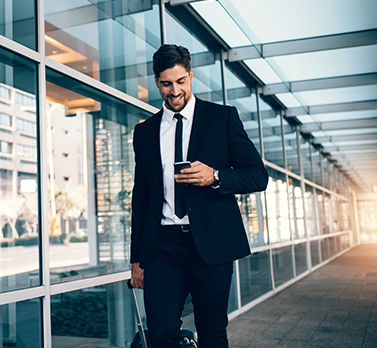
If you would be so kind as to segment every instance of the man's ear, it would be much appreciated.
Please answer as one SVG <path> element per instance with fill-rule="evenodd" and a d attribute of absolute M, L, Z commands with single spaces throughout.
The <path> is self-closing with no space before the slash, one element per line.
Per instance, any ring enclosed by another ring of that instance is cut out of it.
<path fill-rule="evenodd" d="M 158 88 L 159 88 L 159 84 L 158 79 L 156 76 L 157 75 L 154 75 L 155 83 L 157 87 Z"/>
<path fill-rule="evenodd" d="M 192 83 L 194 75 L 193 73 L 193 69 L 191 69 L 190 72 L 190 82 Z"/>

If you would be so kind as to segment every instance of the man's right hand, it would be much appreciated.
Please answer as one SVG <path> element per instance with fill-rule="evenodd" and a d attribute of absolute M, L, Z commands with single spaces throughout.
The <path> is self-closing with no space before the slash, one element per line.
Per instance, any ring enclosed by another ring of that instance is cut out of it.
<path fill-rule="evenodd" d="M 144 274 L 144 270 L 140 268 L 139 263 L 134 263 L 132 264 L 131 273 L 131 284 L 134 288 L 143 289 Z"/>

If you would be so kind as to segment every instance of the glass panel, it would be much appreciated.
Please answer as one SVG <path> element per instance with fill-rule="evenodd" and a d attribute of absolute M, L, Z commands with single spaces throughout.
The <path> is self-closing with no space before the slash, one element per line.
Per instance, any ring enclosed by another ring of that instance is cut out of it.
<path fill-rule="evenodd" d="M 328 233 L 328 230 L 326 226 L 326 222 L 324 205 L 325 203 L 324 202 L 325 200 L 323 192 L 317 189 L 316 191 L 317 201 L 318 215 L 319 227 L 320 234 L 324 234 Z"/>
<path fill-rule="evenodd" d="M 377 242 L 377 200 L 371 200 L 369 201 L 357 201 L 357 209 L 359 221 L 360 234 L 360 238 L 362 243 L 371 242 Z M 346 204 L 347 203 L 343 202 L 342 206 L 344 217 L 345 213 Z"/>
<path fill-rule="evenodd" d="M 341 249 L 344 250 L 349 248 L 350 246 L 350 241 L 349 234 L 346 234 L 341 236 Z"/>
<path fill-rule="evenodd" d="M 340 204 L 341 217 L 341 221 L 342 225 L 341 226 L 341 230 L 344 231 L 348 230 L 351 228 L 350 217 L 350 206 L 348 201 L 342 201 Z"/>
<path fill-rule="evenodd" d="M 332 220 L 333 232 L 337 232 L 341 231 L 340 212 L 340 202 L 338 198 L 333 196 L 331 196 L 332 210 Z"/>
<path fill-rule="evenodd" d="M 263 139 L 264 147 L 265 159 L 285 169 L 285 164 L 283 152 L 282 139 L 280 120 L 280 115 L 274 116 L 273 115 L 270 110 L 261 110 L 262 118 L 262 123 Z M 262 105 L 264 103 L 259 103 Z"/>
<path fill-rule="evenodd" d="M 338 250 L 337 252 L 336 241 L 336 237 L 329 237 L 331 238 L 327 238 L 329 239 L 329 243 L 330 257 L 332 257 L 337 254 Z"/>
<path fill-rule="evenodd" d="M 160 97 L 154 82 L 151 62 L 153 53 L 161 44 L 159 25 L 159 5 L 152 5 L 152 0 L 127 2 L 115 1 L 93 0 L 61 1 L 45 0 L 45 21 L 46 33 L 45 37 L 46 49 L 46 56 L 105 83 L 145 102 L 150 102 Z"/>
<path fill-rule="evenodd" d="M 133 131 L 135 124 L 150 116 L 146 112 L 95 90 L 52 71 L 47 70 L 47 97 L 48 101 L 47 116 L 51 126 L 49 155 L 49 177 L 50 201 L 51 226 L 50 253 L 55 256 L 50 257 L 51 277 L 52 283 L 105 274 L 129 269 L 130 213 L 131 192 L 133 186 L 134 156 L 132 147 Z"/>
<path fill-rule="evenodd" d="M 293 270 L 292 255 L 292 251 L 291 246 L 281 248 L 273 249 L 272 252 L 273 264 L 274 270 L 275 288 L 285 283 L 289 280 L 293 278 Z"/>
<path fill-rule="evenodd" d="M 2 264 L 0 274 L 2 285 L 0 291 L 8 291 L 40 284 L 39 269 L 39 235 L 38 174 L 37 136 L 36 131 L 37 118 L 36 97 L 37 92 L 36 79 L 36 65 L 6 51 L 0 50 L 0 112 L 1 116 L 0 131 L 0 226 L 1 260 Z"/>
<path fill-rule="evenodd" d="M 292 177 L 288 177 L 288 184 L 289 182 L 288 188 L 289 206 L 290 224 L 292 235 L 294 239 L 305 238 L 306 234 L 305 232 L 304 217 L 303 197 L 302 192 L 301 185 L 300 181 Z"/>
<path fill-rule="evenodd" d="M 316 266 L 317 265 L 320 263 L 319 252 L 319 241 L 317 240 L 313 241 L 311 241 L 310 244 L 311 257 L 312 267 Z"/>
<path fill-rule="evenodd" d="M 254 253 L 249 256 L 239 260 L 240 280 L 241 301 L 242 307 L 259 297 L 272 290 L 270 267 L 270 260 L 269 251 L 263 251 L 261 252 Z"/>
<path fill-rule="evenodd" d="M 305 206 L 306 220 L 307 224 L 306 225 L 308 233 L 308 236 L 314 236 L 318 235 L 317 223 L 316 206 L 316 202 L 315 191 L 313 187 L 308 185 L 305 185 Z"/>
<path fill-rule="evenodd" d="M 323 186 L 327 188 L 329 188 L 329 174 L 330 176 L 329 169 L 329 162 L 326 157 L 321 156 L 322 160 L 323 176 Z"/>
<path fill-rule="evenodd" d="M 10 0 L 8 1 L 1 1 L 0 6 L 0 35 L 4 36 L 10 39 L 28 47 L 36 51 L 36 1 L 34 0 Z"/>
<path fill-rule="evenodd" d="M 322 186 L 323 185 L 322 172 L 320 161 L 321 155 L 319 151 L 313 147 L 312 148 L 312 159 L 314 175 L 314 182 L 317 184 Z"/>
<path fill-rule="evenodd" d="M 12 303 L 0 306 L 0 323 L 1 327 L 0 344 L 1 347 L 5 347 L 9 346 L 17 348 L 42 348 L 41 302 L 40 299 L 32 299 L 34 300 L 21 301 L 16 303 Z"/>
<path fill-rule="evenodd" d="M 306 243 L 299 243 L 301 244 L 296 244 L 294 245 L 295 257 L 296 277 L 297 276 L 304 272 L 308 269 L 307 260 L 307 254 Z"/>
<path fill-rule="evenodd" d="M 51 297 L 51 311 L 52 347 L 57 348 L 69 347 L 76 347 L 83 346 L 91 348 L 110 346 L 120 347 L 132 341 L 135 331 L 134 313 L 131 300 L 131 293 L 128 289 L 125 281 L 93 287 L 67 293 L 56 295 Z M 137 296 L 140 301 L 142 296 L 142 292 L 137 289 Z M 141 308 L 142 316 L 145 321 L 145 314 L 142 306 Z M 137 302 L 142 305 L 142 301 Z"/>
<path fill-rule="evenodd" d="M 220 61 L 215 61 L 214 56 L 204 44 L 189 30 L 193 28 L 192 21 L 187 27 L 185 21 L 177 21 L 170 13 L 166 12 L 166 28 L 167 42 L 182 45 L 190 50 L 192 61 L 192 66 L 194 74 L 194 79 L 192 85 L 193 92 L 198 98 L 223 104 L 223 99 Z M 160 103 L 153 103 L 156 107 L 160 108 L 162 104 Z"/>
<path fill-rule="evenodd" d="M 325 238 L 320 240 L 321 256 L 322 262 L 330 258 L 329 242 L 329 238 Z"/>
<path fill-rule="evenodd" d="M 268 224 L 269 237 L 270 243 L 275 243 L 291 240 L 291 235 L 289 219 L 288 198 L 287 190 L 286 175 L 268 167 L 267 168 L 270 177 L 267 188 L 265 192 L 266 196 L 266 201 L 268 221 L 267 226 Z"/>
<path fill-rule="evenodd" d="M 262 201 L 265 199 L 262 193 L 255 193 L 253 194 L 238 195 L 237 197 L 242 216 L 246 231 L 248 235 L 250 246 L 253 247 L 263 246 L 268 244 L 268 239 L 267 228 L 265 218 L 265 206 Z"/>
<path fill-rule="evenodd" d="M 296 174 L 300 175 L 300 167 L 299 163 L 298 150 L 297 137 L 295 127 L 290 126 L 283 118 L 284 133 L 285 147 L 287 162 L 287 170 Z"/>
<path fill-rule="evenodd" d="M 331 198 L 329 194 L 325 193 L 324 196 L 324 202 L 325 222 L 325 232 L 323 233 L 332 233 L 333 231 L 333 224 L 332 213 Z"/>
<path fill-rule="evenodd" d="M 251 93 L 250 89 L 243 83 L 226 67 L 226 84 L 227 88 L 228 104 L 237 107 L 240 117 L 244 125 L 246 131 L 259 152 L 261 153 L 260 139 L 259 134 L 258 116 L 256 96 L 254 92 Z"/>

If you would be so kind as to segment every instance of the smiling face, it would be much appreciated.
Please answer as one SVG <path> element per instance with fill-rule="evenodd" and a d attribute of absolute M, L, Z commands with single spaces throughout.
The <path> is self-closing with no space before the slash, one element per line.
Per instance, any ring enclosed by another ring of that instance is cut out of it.
<path fill-rule="evenodd" d="M 193 72 L 192 68 L 189 73 L 182 65 L 175 65 L 173 68 L 167 69 L 160 73 L 159 79 L 155 77 L 155 81 L 156 85 L 159 89 L 161 96 L 164 100 L 167 108 L 174 112 L 180 112 L 187 104 L 190 100 L 192 96 L 192 91 L 191 84 L 193 80 Z"/>

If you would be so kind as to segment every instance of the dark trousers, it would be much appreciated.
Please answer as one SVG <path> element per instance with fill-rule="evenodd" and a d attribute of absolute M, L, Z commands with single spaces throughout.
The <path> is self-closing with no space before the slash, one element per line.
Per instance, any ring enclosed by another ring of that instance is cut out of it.
<path fill-rule="evenodd" d="M 200 348 L 228 348 L 228 343 L 226 329 L 228 323 L 227 310 L 233 267 L 233 262 L 217 265 L 209 265 L 203 262 L 199 255 L 190 232 L 183 232 L 179 226 L 162 227 L 158 247 L 151 263 L 145 270 L 144 277 L 144 296 L 148 330 L 154 348 L 177 348 L 179 344 L 182 312 L 185 301 L 189 293 L 191 294 L 194 311 L 195 324 Z"/>

